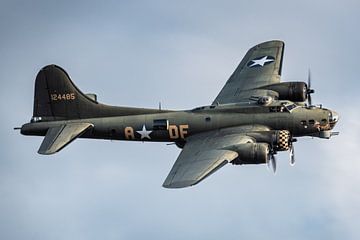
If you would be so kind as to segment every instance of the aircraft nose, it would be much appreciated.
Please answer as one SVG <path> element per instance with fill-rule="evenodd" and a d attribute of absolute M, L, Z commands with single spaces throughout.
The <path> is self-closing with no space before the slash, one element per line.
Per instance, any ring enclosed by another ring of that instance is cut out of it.
<path fill-rule="evenodd" d="M 338 121 L 339 119 L 339 115 L 336 111 L 332 111 L 331 109 L 329 116 L 329 122 L 332 129 Z"/>
<path fill-rule="evenodd" d="M 335 111 L 331 111 L 332 119 L 330 119 L 334 122 L 337 122 L 339 119 L 339 114 Z"/>

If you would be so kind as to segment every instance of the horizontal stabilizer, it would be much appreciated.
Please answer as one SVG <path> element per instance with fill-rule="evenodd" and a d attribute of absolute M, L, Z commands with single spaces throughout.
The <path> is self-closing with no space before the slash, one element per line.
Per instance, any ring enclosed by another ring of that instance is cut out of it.
<path fill-rule="evenodd" d="M 84 133 L 88 129 L 93 127 L 93 124 L 89 123 L 67 123 L 62 125 L 54 127 L 49 128 L 41 145 L 37 153 L 46 155 L 53 154 L 59 151 L 78 137 Z"/>

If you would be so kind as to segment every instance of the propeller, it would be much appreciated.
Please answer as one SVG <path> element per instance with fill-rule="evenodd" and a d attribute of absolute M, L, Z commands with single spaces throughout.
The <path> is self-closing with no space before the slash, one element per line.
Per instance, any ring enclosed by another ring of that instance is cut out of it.
<path fill-rule="evenodd" d="M 274 174 L 276 173 L 276 159 L 274 153 L 270 153 L 268 158 L 267 165 L 269 169 L 272 169 Z"/>
<path fill-rule="evenodd" d="M 267 165 L 268 169 L 272 169 L 272 170 L 275 175 L 276 171 L 277 164 L 276 161 L 276 156 L 275 158 L 276 151 L 270 149 L 267 160 Z M 291 166 L 294 166 L 295 164 L 295 155 L 294 146 L 294 142 L 297 142 L 297 139 L 292 137 L 290 137 L 289 142 L 289 147 L 290 145 L 289 152 L 289 161 Z"/>
<path fill-rule="evenodd" d="M 297 142 L 297 139 L 292 137 L 291 137 L 289 141 L 290 148 L 289 151 L 289 155 L 290 165 L 293 166 L 295 165 L 295 155 L 294 146 L 294 142 Z"/>
<path fill-rule="evenodd" d="M 309 106 L 313 105 L 312 104 L 311 94 L 316 92 L 315 91 L 314 89 L 311 89 L 311 72 L 309 68 L 308 73 L 308 77 L 307 88 L 306 92 L 308 103 Z"/>
<path fill-rule="evenodd" d="M 291 144 L 290 153 L 289 151 L 290 159 L 290 165 L 293 166 L 295 165 L 295 159 L 294 146 L 295 145 Z"/>

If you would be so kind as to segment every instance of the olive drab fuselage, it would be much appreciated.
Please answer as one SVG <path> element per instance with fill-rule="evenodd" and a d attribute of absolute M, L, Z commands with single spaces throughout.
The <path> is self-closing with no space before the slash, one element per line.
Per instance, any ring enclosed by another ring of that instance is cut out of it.
<path fill-rule="evenodd" d="M 324 108 L 316 107 L 307 108 L 299 106 L 290 111 L 285 110 L 285 108 L 281 111 L 271 112 L 272 106 L 241 106 L 225 107 L 212 105 L 214 106 L 202 107 L 186 111 L 168 111 L 164 110 L 164 113 L 146 114 L 141 115 L 97 118 L 91 118 L 87 119 L 30 123 L 22 128 L 22 133 L 26 135 L 45 135 L 49 128 L 67 122 L 88 122 L 94 125 L 93 129 L 80 137 L 85 138 L 139 141 L 174 142 L 183 140 L 187 137 L 198 133 L 216 129 L 247 125 L 263 125 L 268 127 L 273 130 L 288 130 L 295 136 L 310 135 L 321 130 L 330 130 L 329 121 L 330 111 Z"/>

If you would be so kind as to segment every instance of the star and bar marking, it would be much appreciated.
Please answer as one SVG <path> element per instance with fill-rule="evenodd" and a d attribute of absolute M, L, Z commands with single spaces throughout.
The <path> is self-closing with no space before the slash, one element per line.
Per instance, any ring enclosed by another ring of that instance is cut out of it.
<path fill-rule="evenodd" d="M 270 63 L 275 61 L 275 58 L 271 56 L 262 56 L 264 57 L 259 57 L 252 60 L 248 62 L 247 66 L 250 68 L 255 67 L 262 67 Z"/>
<path fill-rule="evenodd" d="M 139 131 L 135 131 L 141 135 L 141 140 L 145 138 L 151 139 L 150 135 L 152 131 L 147 130 L 145 124 L 144 124 L 142 128 L 143 129 Z"/>

